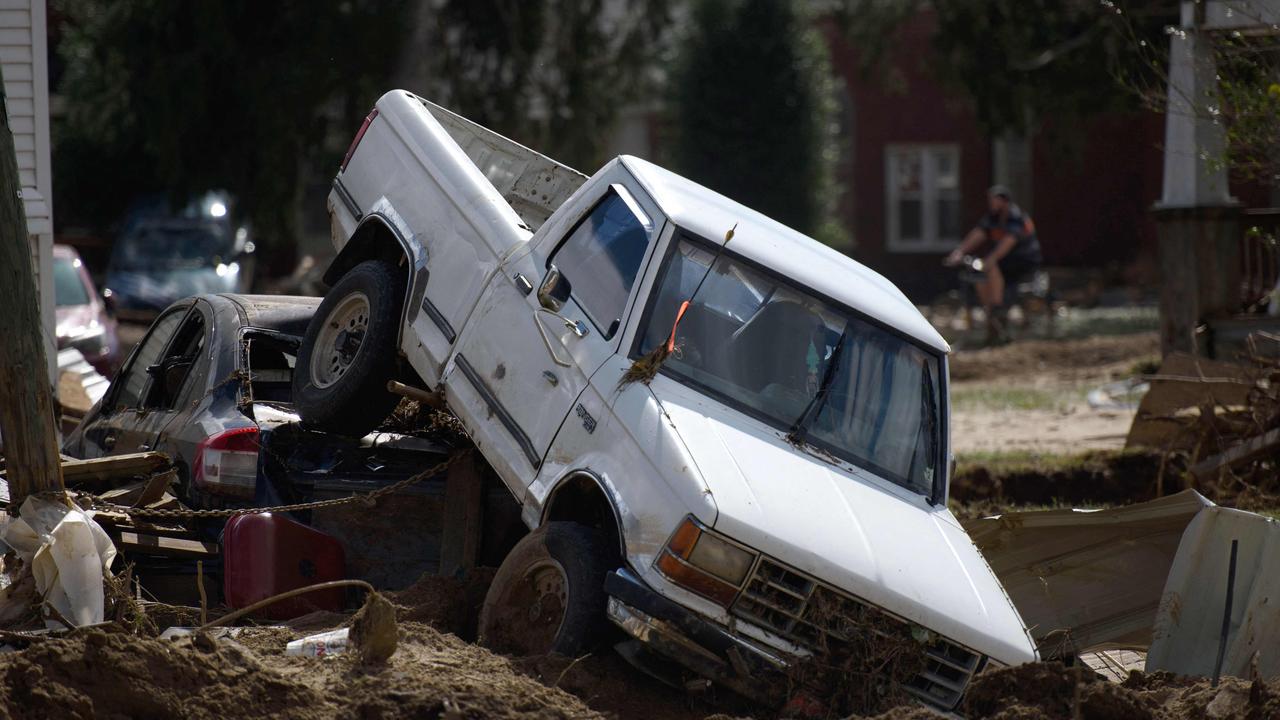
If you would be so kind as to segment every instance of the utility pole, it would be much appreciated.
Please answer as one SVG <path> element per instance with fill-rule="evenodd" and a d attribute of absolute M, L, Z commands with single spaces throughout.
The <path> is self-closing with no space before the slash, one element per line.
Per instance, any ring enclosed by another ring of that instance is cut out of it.
<path fill-rule="evenodd" d="M 13 136 L 9 122 L 7 97 L 3 94 L 3 77 L 0 71 L 0 100 L 4 100 L 4 112 L 0 114 L 0 435 L 3 439 L 6 474 L 9 485 L 10 507 L 18 507 L 28 494 L 45 491 L 63 491 L 61 460 L 58 452 L 53 395 L 49 381 L 30 243 L 21 191 Z"/>

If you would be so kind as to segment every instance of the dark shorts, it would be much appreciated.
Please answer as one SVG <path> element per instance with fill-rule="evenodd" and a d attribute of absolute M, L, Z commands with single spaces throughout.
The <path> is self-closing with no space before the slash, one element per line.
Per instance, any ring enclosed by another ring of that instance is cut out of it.
<path fill-rule="evenodd" d="M 1030 278 L 1040 266 L 1039 262 L 1023 257 L 1009 255 L 999 260 L 998 264 L 1006 283 L 1011 285 Z"/>

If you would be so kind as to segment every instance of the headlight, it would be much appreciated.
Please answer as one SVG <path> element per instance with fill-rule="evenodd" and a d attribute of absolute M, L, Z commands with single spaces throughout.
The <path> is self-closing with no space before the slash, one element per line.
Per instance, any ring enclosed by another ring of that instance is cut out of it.
<path fill-rule="evenodd" d="M 670 538 L 666 547 L 655 560 L 656 569 L 674 583 L 727 607 L 733 601 L 756 559 L 756 553 L 737 545 L 705 528 L 691 517 L 686 517 Z"/>

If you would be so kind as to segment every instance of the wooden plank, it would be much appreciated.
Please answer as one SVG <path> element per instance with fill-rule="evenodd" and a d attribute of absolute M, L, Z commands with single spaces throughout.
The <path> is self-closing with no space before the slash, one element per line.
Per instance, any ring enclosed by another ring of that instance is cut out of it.
<path fill-rule="evenodd" d="M 464 460 L 451 465 L 446 478 L 445 502 L 440 555 L 440 574 L 446 576 L 457 576 L 461 571 L 475 567 L 479 555 L 480 539 L 483 526 L 483 481 L 475 462 L 471 460 Z"/>
<path fill-rule="evenodd" d="M 1126 448 L 1141 447 L 1164 448 L 1177 431 L 1199 415 L 1194 409 L 1209 404 L 1228 406 L 1242 406 L 1246 404 L 1248 393 L 1254 386 L 1249 369 L 1239 364 L 1207 359 L 1184 353 L 1171 353 L 1163 360 L 1159 373 L 1151 379 L 1151 387 L 1141 401 L 1126 441 Z M 1180 413 L 1188 416 L 1180 420 L 1172 418 Z"/>
<path fill-rule="evenodd" d="M 131 507 L 145 507 L 162 499 L 171 484 L 177 480 L 176 470 L 170 469 L 169 471 L 157 473 L 146 479 L 130 483 L 101 493 L 100 497 L 106 502 Z"/>
<path fill-rule="evenodd" d="M 114 487 L 138 477 L 148 477 L 170 466 L 171 462 L 167 455 L 157 452 L 147 452 L 84 460 L 63 460 L 62 465 L 63 476 L 67 484 L 72 485 L 80 484 L 95 487 Z"/>
<path fill-rule="evenodd" d="M 1189 471 L 1199 480 L 1204 480 L 1216 475 L 1223 470 L 1255 460 L 1280 450 L 1280 427 L 1257 436 L 1247 439 L 1219 454 L 1208 458 L 1193 466 Z"/>
<path fill-rule="evenodd" d="M 116 544 L 118 549 L 124 552 L 133 552 L 179 558 L 205 559 L 220 556 L 220 546 L 215 543 L 210 543 L 189 539 L 165 537 L 129 531 L 121 531 L 119 540 Z"/>

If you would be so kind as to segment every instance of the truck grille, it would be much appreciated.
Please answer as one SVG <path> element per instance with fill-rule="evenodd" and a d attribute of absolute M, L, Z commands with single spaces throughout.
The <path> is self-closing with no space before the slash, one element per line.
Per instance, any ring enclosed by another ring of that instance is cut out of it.
<path fill-rule="evenodd" d="M 765 628 L 815 652 L 831 646 L 831 640 L 847 641 L 855 630 L 877 615 L 892 618 L 887 613 L 766 558 L 761 558 L 730 610 L 734 615 Z M 957 707 L 971 677 L 980 669 L 984 657 L 935 634 L 925 645 L 926 668 L 908 683 L 907 690 L 930 705 L 947 710 Z"/>

